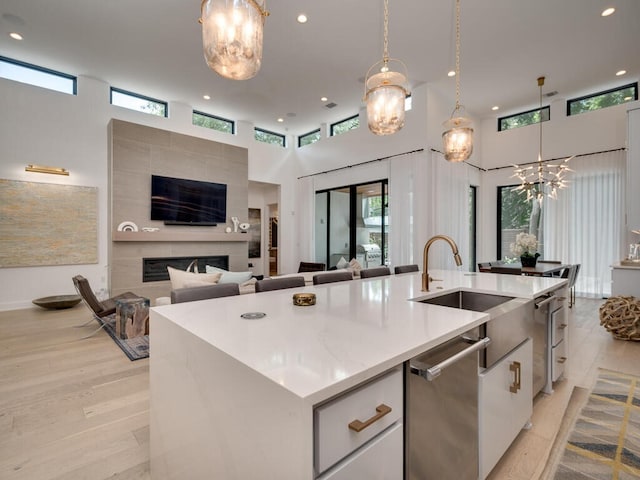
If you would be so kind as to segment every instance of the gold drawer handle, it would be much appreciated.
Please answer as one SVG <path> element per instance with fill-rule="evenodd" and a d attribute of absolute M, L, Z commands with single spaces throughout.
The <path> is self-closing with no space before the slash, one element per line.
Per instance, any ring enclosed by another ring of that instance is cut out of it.
<path fill-rule="evenodd" d="M 563 364 L 564 363 L 567 361 L 567 357 L 560 357 L 557 359 L 557 363 Z"/>
<path fill-rule="evenodd" d="M 360 432 L 364 429 L 380 419 L 384 416 L 392 411 L 392 408 L 384 404 L 380 404 L 380 405 L 376 407 L 376 414 L 364 422 L 356 419 L 349 423 L 348 427 L 356 432 Z"/>
<path fill-rule="evenodd" d="M 511 393 L 517 393 L 521 386 L 521 366 L 520 362 L 515 361 L 511 363 L 509 369 L 515 373 L 515 377 L 514 382 L 509 389 Z"/>

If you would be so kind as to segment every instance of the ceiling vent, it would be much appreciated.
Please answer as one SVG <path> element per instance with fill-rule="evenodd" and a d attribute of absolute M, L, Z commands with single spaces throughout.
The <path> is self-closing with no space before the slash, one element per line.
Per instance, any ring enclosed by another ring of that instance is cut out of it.
<path fill-rule="evenodd" d="M 337 106 L 337 104 L 333 102 L 332 102 L 325 104 L 325 108 L 330 109 L 331 109 Z"/>
<path fill-rule="evenodd" d="M 551 91 L 553 92 L 549 92 L 545 94 L 543 95 L 548 98 L 551 97 L 552 97 L 558 94 L 558 91 Z"/>

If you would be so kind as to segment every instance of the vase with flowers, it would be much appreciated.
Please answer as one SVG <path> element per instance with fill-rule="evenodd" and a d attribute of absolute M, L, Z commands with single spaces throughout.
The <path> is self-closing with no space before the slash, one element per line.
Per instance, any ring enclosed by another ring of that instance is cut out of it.
<path fill-rule="evenodd" d="M 522 233 L 517 234 L 515 242 L 510 245 L 511 252 L 515 255 L 519 256 L 521 261 L 522 267 L 536 267 L 537 258 L 541 255 L 535 251 L 538 249 L 538 242 L 536 236 L 533 234 Z"/>

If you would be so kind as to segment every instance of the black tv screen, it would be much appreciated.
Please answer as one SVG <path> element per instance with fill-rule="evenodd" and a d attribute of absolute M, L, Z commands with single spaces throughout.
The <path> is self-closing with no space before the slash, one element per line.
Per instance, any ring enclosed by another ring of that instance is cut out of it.
<path fill-rule="evenodd" d="M 169 225 L 200 225 L 211 226 L 221 223 L 226 223 L 226 201 L 227 185 L 216 183 L 152 175 L 151 202 L 151 220 L 160 220 Z"/>

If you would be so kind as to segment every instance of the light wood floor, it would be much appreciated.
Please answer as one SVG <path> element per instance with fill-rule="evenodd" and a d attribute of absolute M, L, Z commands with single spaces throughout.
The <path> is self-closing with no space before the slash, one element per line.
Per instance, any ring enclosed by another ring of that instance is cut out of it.
<path fill-rule="evenodd" d="M 97 327 L 96 321 L 83 328 L 72 328 L 90 318 L 88 311 L 82 304 L 68 310 L 50 311 L 36 308 L 0 313 L 0 478 L 9 480 L 110 479 L 149 479 L 149 366 L 148 359 L 130 362 L 104 331 L 88 339 L 80 339 Z M 522 433 L 491 475 L 492 480 L 531 480 L 539 478 L 545 466 L 550 449 L 574 386 L 591 387 L 599 367 L 640 374 L 640 344 L 615 340 L 599 326 L 598 309 L 602 300 L 579 299 L 571 314 L 570 351 L 566 379 L 556 384 L 554 395 L 539 395 L 534 404 L 533 428 Z"/>

